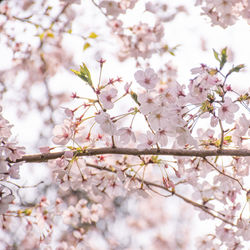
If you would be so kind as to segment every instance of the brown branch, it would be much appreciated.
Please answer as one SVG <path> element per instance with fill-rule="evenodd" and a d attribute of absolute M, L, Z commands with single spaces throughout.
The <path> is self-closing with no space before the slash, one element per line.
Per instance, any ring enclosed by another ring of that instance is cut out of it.
<path fill-rule="evenodd" d="M 246 149 L 232 149 L 198 150 L 174 149 L 151 149 L 139 150 L 135 148 L 96 148 L 94 149 L 89 149 L 81 151 L 74 151 L 74 154 L 78 156 L 84 156 L 103 155 L 108 154 L 131 155 L 137 155 L 135 156 L 144 155 L 165 155 L 178 156 L 195 157 L 199 157 L 204 158 L 208 156 L 231 156 L 246 157 L 246 156 L 250 157 L 250 150 Z M 46 162 L 50 160 L 59 158 L 64 155 L 65 151 L 60 152 L 48 153 L 29 155 L 25 155 L 21 158 L 15 162 L 21 162 L 23 161 L 29 163 L 42 162 Z M 10 159 L 8 162 L 13 163 Z"/>

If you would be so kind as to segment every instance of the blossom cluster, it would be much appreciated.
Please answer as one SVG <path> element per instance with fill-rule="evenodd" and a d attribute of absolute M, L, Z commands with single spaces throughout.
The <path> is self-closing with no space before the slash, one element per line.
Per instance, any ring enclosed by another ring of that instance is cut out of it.
<path fill-rule="evenodd" d="M 19 172 L 19 168 L 22 163 L 15 163 L 17 159 L 21 159 L 24 154 L 24 147 L 17 146 L 17 142 L 14 141 L 10 138 L 12 134 L 11 129 L 12 125 L 2 116 L 2 109 L 0 106 L 0 164 L 0 214 L 4 214 L 8 209 L 9 205 L 15 198 L 11 189 L 4 184 L 10 179 L 19 179 L 20 177 Z M 10 163 L 10 161 L 14 163 Z"/>
<path fill-rule="evenodd" d="M 200 5 L 202 6 L 203 14 L 209 17 L 213 25 L 218 25 L 224 28 L 225 28 L 232 25 L 236 23 L 237 20 L 241 17 L 245 19 L 246 19 L 247 23 L 250 24 L 250 1 L 248 0 L 217 0 L 213 1 L 209 0 L 197 0 L 195 5 Z"/>
<path fill-rule="evenodd" d="M 226 47 L 220 54 L 214 51 L 215 59 L 220 62 L 218 67 L 210 67 L 204 64 L 191 70 L 194 76 L 187 85 L 177 82 L 177 71 L 170 61 L 157 71 L 148 60 L 155 54 L 161 55 L 166 52 L 173 54 L 174 49 L 170 49 L 165 42 L 165 30 L 164 23 L 171 21 L 181 12 L 188 13 L 183 5 L 169 11 L 169 5 L 159 1 L 143 3 L 145 8 L 144 14 L 154 18 L 154 23 L 141 21 L 136 24 L 127 25 L 124 18 L 126 14 L 136 7 L 138 0 L 123 0 L 119 1 L 103 0 L 91 2 L 104 16 L 111 33 L 120 42 L 120 48 L 117 56 L 120 61 L 130 58 L 135 59 L 136 65 L 133 82 L 123 82 L 121 77 L 111 78 L 107 81 L 103 80 L 101 75 L 105 60 L 101 59 L 99 82 L 92 81 L 90 72 L 86 65 L 81 66 L 80 71 L 71 70 L 87 83 L 94 95 L 92 99 L 87 96 L 82 97 L 75 93 L 71 97 L 81 103 L 73 109 L 65 109 L 65 118 L 63 122 L 54 126 L 52 142 L 57 146 L 41 148 L 40 161 L 51 159 L 54 150 L 64 148 L 62 156 L 47 163 L 53 177 L 52 190 L 55 186 L 57 199 L 49 192 L 50 186 L 44 188 L 53 202 L 44 197 L 33 203 L 25 204 L 20 196 L 20 205 L 17 211 L 9 208 L 17 208 L 16 195 L 13 187 L 22 188 L 13 181 L 20 178 L 18 161 L 24 156 L 23 148 L 11 139 L 11 125 L 0 113 L 0 209 L 2 234 L 16 235 L 16 228 L 23 232 L 20 239 L 0 238 L 0 249 L 5 243 L 6 249 L 19 247 L 25 249 L 52 249 L 53 241 L 52 232 L 57 229 L 61 232 L 56 249 L 101 249 L 96 244 L 101 237 L 101 242 L 107 242 L 107 249 L 124 248 L 115 235 L 114 218 L 122 211 L 123 222 L 118 222 L 119 226 L 124 224 L 135 233 L 152 231 L 156 232 L 152 241 L 152 249 L 175 249 L 185 245 L 185 240 L 177 235 L 188 235 L 182 223 L 186 216 L 180 207 L 178 234 L 166 238 L 161 227 L 163 223 L 169 223 L 168 215 L 171 209 L 164 207 L 166 197 L 177 197 L 194 206 L 201 220 L 218 220 L 214 231 L 197 241 L 196 245 L 197 249 L 244 249 L 244 243 L 250 240 L 249 218 L 245 215 L 250 197 L 249 180 L 250 157 L 231 157 L 211 156 L 197 157 L 145 155 L 152 152 L 157 153 L 163 148 L 178 150 L 215 150 L 219 153 L 224 149 L 235 149 L 242 150 L 250 148 L 249 89 L 239 94 L 230 84 L 230 75 L 241 70 L 245 65 L 232 66 L 225 74 L 224 65 L 227 61 Z M 52 113 L 55 103 L 61 103 L 64 98 L 63 94 L 52 95 L 49 81 L 63 66 L 67 68 L 71 65 L 73 56 L 63 46 L 64 40 L 71 33 L 84 41 L 99 36 L 93 32 L 88 36 L 75 34 L 71 24 L 76 18 L 77 9 L 71 8 L 71 4 L 81 4 L 80 0 L 60 0 L 60 5 L 56 7 L 55 1 L 16 1 L 0 1 L 0 30 L 7 47 L 12 50 L 12 68 L 0 71 L 1 95 L 12 85 L 8 84 L 25 70 L 24 80 L 20 85 L 27 106 L 32 107 L 34 103 L 40 113 L 46 113 L 48 106 L 52 115 L 45 122 L 46 126 L 53 120 Z M 250 0 L 197 0 L 196 5 L 202 6 L 203 13 L 211 19 L 212 24 L 226 27 L 232 25 L 242 16 L 249 23 Z M 45 98 L 33 100 L 29 93 L 35 82 L 45 90 Z M 32 30 L 36 41 L 32 44 L 31 39 L 26 43 L 16 35 L 15 30 L 19 23 L 24 36 Z M 122 205 L 128 197 L 136 200 L 137 211 L 127 216 L 128 207 Z M 93 153 L 92 149 L 108 149 L 119 154 Z M 132 155 L 121 155 L 122 150 L 132 148 Z M 18 105 L 20 115 L 24 112 L 22 105 Z M 140 246 L 132 243 L 131 249 Z M 67 229 L 61 229 L 61 221 Z M 84 50 L 91 44 L 85 43 Z M 34 15 L 35 7 L 38 11 Z"/>
<path fill-rule="evenodd" d="M 132 91 L 134 84 L 124 84 L 124 94 L 118 95 L 115 85 L 121 84 L 121 80 L 97 85 L 97 89 L 90 77 L 86 78 L 87 71 L 90 75 L 85 63 L 80 71 L 73 71 L 80 77 L 86 81 L 96 93 L 96 100 L 92 100 L 66 113 L 70 118 L 66 119 L 64 123 L 55 127 L 53 142 L 59 145 L 71 145 L 70 149 L 78 150 L 80 140 L 80 147 L 86 150 L 90 147 L 107 146 L 112 147 L 129 145 L 137 147 L 140 151 L 163 147 L 193 149 L 218 149 L 234 147 L 249 148 L 249 144 L 247 138 L 250 134 L 250 122 L 244 109 L 249 103 L 249 93 L 237 94 L 227 82 L 230 74 L 239 71 L 244 65 L 234 66 L 225 76 L 222 72 L 226 50 L 222 50 L 221 55 L 214 55 L 220 63 L 220 69 L 209 67 L 203 64 L 191 70 L 196 76 L 191 80 L 187 88 L 173 79 L 165 84 L 160 84 L 159 73 L 150 68 L 140 69 L 134 73 L 135 81 L 142 87 L 138 94 Z M 138 180 L 139 176 L 143 176 L 142 182 L 147 180 L 146 176 L 152 174 L 145 166 L 161 166 L 161 176 L 156 177 L 167 189 L 178 190 L 177 183 L 179 178 L 186 184 L 191 185 L 193 189 L 192 197 L 203 204 L 200 213 L 200 219 L 208 219 L 222 215 L 230 221 L 242 226 L 235 228 L 229 227 L 225 221 L 218 226 L 215 244 L 219 240 L 231 248 L 236 245 L 240 246 L 241 239 L 248 240 L 249 231 L 248 220 L 237 216 L 244 211 L 244 203 L 242 199 L 247 190 L 247 183 L 244 177 L 249 174 L 250 158 L 232 158 L 224 168 L 222 160 L 216 161 L 214 157 L 198 158 L 183 158 L 175 157 L 176 165 L 165 159 L 151 157 L 135 159 L 137 157 L 116 157 L 111 164 L 111 158 L 102 157 L 90 157 L 88 161 L 80 159 L 75 155 L 66 153 L 62 158 L 52 162 L 52 167 L 55 177 L 60 184 L 61 188 L 84 189 L 93 199 L 104 193 L 111 197 L 121 196 L 133 190 L 146 197 L 147 189 L 140 187 Z M 131 97 L 135 104 L 127 108 L 127 113 L 115 115 L 110 114 L 116 107 L 119 100 Z M 133 128 L 135 116 L 141 116 L 144 120 L 145 131 L 136 132 Z M 130 126 L 122 126 L 121 120 L 126 120 L 132 116 Z M 85 109 L 90 110 L 92 105 L 94 115 L 87 118 Z M 208 129 L 199 128 L 198 124 L 205 120 Z M 235 241 L 225 241 L 229 234 L 234 237 Z M 224 208 L 218 211 L 214 210 L 218 204 L 222 204 Z M 104 173 L 98 171 L 103 168 L 114 173 Z M 93 123 L 90 130 L 86 130 L 91 119 Z M 206 180 L 208 176 L 213 179 L 211 183 Z M 98 170 L 90 170 L 94 165 Z M 106 169 L 107 164 L 112 167 Z M 84 106 L 83 112 L 79 110 Z M 215 131 L 219 129 L 220 133 Z"/>

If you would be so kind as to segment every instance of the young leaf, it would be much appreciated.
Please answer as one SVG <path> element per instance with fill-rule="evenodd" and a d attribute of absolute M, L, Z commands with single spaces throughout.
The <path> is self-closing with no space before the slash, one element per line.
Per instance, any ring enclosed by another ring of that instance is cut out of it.
<path fill-rule="evenodd" d="M 91 32 L 89 36 L 89 38 L 90 38 L 94 39 L 98 37 L 98 35 L 96 33 L 92 32 Z"/>
<path fill-rule="evenodd" d="M 214 56 L 216 60 L 220 62 L 220 60 L 217 52 L 213 49 Z"/>
<path fill-rule="evenodd" d="M 221 70 L 227 61 L 227 47 L 225 47 L 221 52 L 220 68 L 220 70 Z"/>
<path fill-rule="evenodd" d="M 85 50 L 91 46 L 90 43 L 86 42 L 83 47 L 83 50 Z"/>
<path fill-rule="evenodd" d="M 243 64 L 239 64 L 241 65 L 238 65 L 234 67 L 229 71 L 228 75 L 232 73 L 233 72 L 238 72 L 243 68 L 246 66 Z"/>
<path fill-rule="evenodd" d="M 138 101 L 138 98 L 136 93 L 132 91 L 131 90 L 130 94 L 133 100 L 140 106 L 141 105 Z"/>
<path fill-rule="evenodd" d="M 71 71 L 77 75 L 79 77 L 86 82 L 92 87 L 93 87 L 93 83 L 92 82 L 90 73 L 86 65 L 83 63 L 81 67 L 80 65 L 80 71 L 78 71 L 71 69 Z"/>

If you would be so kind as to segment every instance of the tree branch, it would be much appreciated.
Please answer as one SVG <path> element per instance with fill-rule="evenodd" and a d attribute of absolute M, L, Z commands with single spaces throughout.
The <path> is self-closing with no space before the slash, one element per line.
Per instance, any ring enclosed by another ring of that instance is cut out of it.
<path fill-rule="evenodd" d="M 88 149 L 80 151 L 74 151 L 74 155 L 81 156 L 85 156 L 102 155 L 109 154 L 132 155 L 161 155 L 182 156 L 195 157 L 199 157 L 203 158 L 209 156 L 237 156 L 246 157 L 246 156 L 250 157 L 250 150 L 246 149 L 226 149 L 204 150 L 197 150 L 175 149 L 151 149 L 139 150 L 135 148 L 97 148 L 95 149 Z M 59 158 L 64 155 L 65 151 L 60 152 L 48 153 L 29 155 L 25 155 L 21 158 L 16 160 L 16 162 L 21 162 L 23 161 L 29 163 L 42 162 L 46 162 L 50 160 Z M 11 163 L 14 163 L 10 159 L 6 159 Z"/>

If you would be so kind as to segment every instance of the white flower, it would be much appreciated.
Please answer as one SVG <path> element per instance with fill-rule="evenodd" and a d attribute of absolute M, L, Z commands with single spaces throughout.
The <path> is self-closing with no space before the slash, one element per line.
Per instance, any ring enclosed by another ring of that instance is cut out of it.
<path fill-rule="evenodd" d="M 112 89 L 106 90 L 101 91 L 100 96 L 99 95 L 100 100 L 103 105 L 104 108 L 107 109 L 112 109 L 114 105 L 112 101 L 112 99 L 116 97 L 117 96 L 117 92 L 119 92 L 114 88 L 110 88 Z"/>
<path fill-rule="evenodd" d="M 159 79 L 157 75 L 154 71 L 153 69 L 149 68 L 145 70 L 145 72 L 141 70 L 137 71 L 134 75 L 136 81 L 142 86 L 147 89 L 153 89 L 156 85 L 158 81 L 159 83 Z"/>

